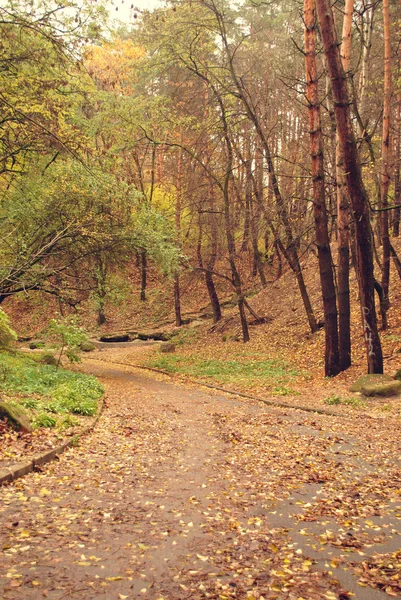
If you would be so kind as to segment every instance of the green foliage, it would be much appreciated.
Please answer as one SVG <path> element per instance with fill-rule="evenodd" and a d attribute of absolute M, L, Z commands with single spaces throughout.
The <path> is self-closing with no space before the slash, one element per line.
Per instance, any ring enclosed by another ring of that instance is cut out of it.
<path fill-rule="evenodd" d="M 36 428 L 44 427 L 47 428 L 52 428 L 56 426 L 57 420 L 52 416 L 45 412 L 41 412 L 43 413 L 39 413 L 34 417 L 33 422 L 33 427 Z"/>
<path fill-rule="evenodd" d="M 212 380 L 218 383 L 225 383 L 240 384 L 246 387 L 264 386 L 274 388 L 279 395 L 286 395 L 293 392 L 286 389 L 285 385 L 294 377 L 298 376 L 299 372 L 291 367 L 284 361 L 278 359 L 272 360 L 250 360 L 245 362 L 238 360 L 231 360 L 227 361 L 215 359 L 205 359 L 167 354 L 169 355 L 156 355 L 148 361 L 148 366 L 156 368 L 173 373 L 178 373 L 206 380 Z"/>
<path fill-rule="evenodd" d="M 49 323 L 48 332 L 50 339 L 56 339 L 60 352 L 57 365 L 59 363 L 64 352 L 71 363 L 81 361 L 79 353 L 80 345 L 85 342 L 90 342 L 90 341 L 86 333 L 79 327 L 64 320 L 58 320 L 52 319 Z"/>
<path fill-rule="evenodd" d="M 77 380 L 62 384 L 58 386 L 53 393 L 54 402 L 59 408 L 59 412 L 67 412 L 89 416 L 95 415 L 97 408 L 97 401 L 103 390 L 100 384 L 96 385 L 92 379 Z"/>
<path fill-rule="evenodd" d="M 36 409 L 39 405 L 39 401 L 37 398 L 31 397 L 27 397 L 25 398 L 21 398 L 19 401 L 20 404 L 26 408 L 31 409 Z"/>
<path fill-rule="evenodd" d="M 17 335 L 15 331 L 11 328 L 9 323 L 9 319 L 6 313 L 0 308 L 0 349 L 4 349 L 9 347 L 12 342 L 16 341 Z"/>
<path fill-rule="evenodd" d="M 98 400 L 104 392 L 103 388 L 95 377 L 62 369 L 57 369 L 53 366 L 41 364 L 26 355 L 17 354 L 13 355 L 3 352 L 0 356 L 0 365 L 8 374 L 0 385 L 0 389 L 3 393 L 14 397 L 17 403 L 32 411 L 35 426 L 55 426 L 45 423 L 57 423 L 52 414 L 76 414 L 90 416 L 96 413 Z M 50 419 L 45 419 L 46 415 Z"/>

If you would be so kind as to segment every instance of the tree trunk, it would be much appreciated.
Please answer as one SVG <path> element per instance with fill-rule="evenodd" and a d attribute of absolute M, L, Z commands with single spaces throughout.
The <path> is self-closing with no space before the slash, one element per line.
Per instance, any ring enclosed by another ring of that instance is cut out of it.
<path fill-rule="evenodd" d="M 145 302 L 146 298 L 147 276 L 147 256 L 146 251 L 147 250 L 143 249 L 140 251 L 140 255 L 141 263 L 140 261 L 141 271 L 141 285 L 140 300 Z"/>
<path fill-rule="evenodd" d="M 320 116 L 320 107 L 318 95 L 318 76 L 316 60 L 316 27 L 315 4 L 314 0 L 304 0 L 305 46 L 306 86 L 306 96 L 309 107 L 310 140 L 312 164 L 313 206 L 315 223 L 316 239 L 324 311 L 325 327 L 325 376 L 333 377 L 339 373 L 338 321 L 335 286 L 329 237 L 325 193 L 323 153 L 323 141 Z"/>
<path fill-rule="evenodd" d="M 342 150 L 348 190 L 355 223 L 358 280 L 364 335 L 366 347 L 368 368 L 368 373 L 383 373 L 383 358 L 380 339 L 378 332 L 374 296 L 373 253 L 371 233 L 368 196 L 363 183 L 360 163 L 357 151 L 357 147 L 351 119 L 350 106 L 345 73 L 341 61 L 334 24 L 333 15 L 329 0 L 316 0 L 317 10 L 324 50 L 327 60 L 331 81 L 336 121 Z"/>
<path fill-rule="evenodd" d="M 396 120 L 394 158 L 395 163 L 394 170 L 394 202 L 395 208 L 393 214 L 392 231 L 394 238 L 399 236 L 400 223 L 401 209 L 400 211 L 401 195 L 400 161 L 401 137 L 401 91 L 397 95 L 397 101 Z"/>
<path fill-rule="evenodd" d="M 263 287 L 266 287 L 266 279 L 258 246 L 257 211 L 255 205 L 259 202 L 254 203 L 252 191 L 254 187 L 253 182 L 257 185 L 252 172 L 252 164 L 250 139 L 246 140 L 246 155 L 245 159 L 246 177 L 246 194 L 249 207 L 250 230 L 253 254 L 253 270 L 254 268 L 253 276 L 258 273 Z"/>
<path fill-rule="evenodd" d="M 214 282 L 213 276 L 213 272 L 217 255 L 217 225 L 213 214 L 211 214 L 211 233 L 212 237 L 211 246 L 211 253 L 205 270 L 202 255 L 202 225 L 199 221 L 199 233 L 197 249 L 198 262 L 199 266 L 205 273 L 205 281 L 213 314 L 213 322 L 216 323 L 222 318 L 221 308 Z M 211 204 L 212 210 L 214 205 L 214 196 L 212 188 L 211 190 Z"/>
<path fill-rule="evenodd" d="M 181 301 L 180 294 L 180 285 L 178 273 L 174 273 L 174 298 L 175 318 L 175 322 L 177 327 L 180 327 L 182 325 L 181 304 L 180 299 Z"/>
<path fill-rule="evenodd" d="M 383 290 L 383 298 L 380 303 L 380 309 L 382 320 L 382 330 L 387 329 L 387 320 L 388 300 L 390 273 L 390 249 L 389 226 L 388 195 L 388 191 L 390 182 L 389 163 L 390 128 L 391 76 L 391 56 L 390 33 L 389 4 L 387 0 L 383 0 L 383 20 L 384 42 L 384 88 L 383 111 L 382 155 L 381 194 L 381 228 L 382 250 L 382 278 L 381 283 Z"/>
<path fill-rule="evenodd" d="M 337 130 L 336 131 L 336 167 L 337 201 L 338 250 L 338 276 L 337 280 L 338 292 L 340 371 L 346 370 L 351 364 L 351 342 L 350 319 L 350 289 L 349 285 L 350 239 L 350 203 L 346 183 L 341 146 Z M 346 0 L 342 32 L 341 59 L 344 71 L 348 76 L 350 69 L 350 57 L 352 34 L 352 23 L 354 0 Z"/>
<path fill-rule="evenodd" d="M 179 245 L 181 241 L 181 205 L 182 183 L 182 170 L 183 152 L 181 148 L 178 155 L 177 170 L 176 204 L 175 217 L 177 241 Z M 178 271 L 174 275 L 174 302 L 176 327 L 180 327 L 182 325 L 181 304 L 179 274 Z"/>

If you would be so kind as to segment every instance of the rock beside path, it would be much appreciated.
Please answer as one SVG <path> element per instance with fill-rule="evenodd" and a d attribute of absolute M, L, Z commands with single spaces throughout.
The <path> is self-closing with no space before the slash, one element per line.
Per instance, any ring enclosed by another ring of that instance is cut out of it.
<path fill-rule="evenodd" d="M 6 417 L 11 423 L 22 431 L 28 433 L 32 432 L 32 428 L 28 417 L 22 408 L 16 406 L 12 404 L 2 401 L 0 401 L 0 418 Z"/>
<path fill-rule="evenodd" d="M 164 343 L 160 346 L 159 351 L 162 353 L 174 353 L 176 349 L 176 348 L 175 344 L 167 342 L 165 343 Z"/>
<path fill-rule="evenodd" d="M 395 379 L 389 375 L 381 374 L 369 374 L 361 377 L 351 386 L 350 391 L 353 392 L 359 392 L 369 397 L 379 396 L 380 397 L 384 397 L 393 396 L 401 393 L 401 381 Z"/>

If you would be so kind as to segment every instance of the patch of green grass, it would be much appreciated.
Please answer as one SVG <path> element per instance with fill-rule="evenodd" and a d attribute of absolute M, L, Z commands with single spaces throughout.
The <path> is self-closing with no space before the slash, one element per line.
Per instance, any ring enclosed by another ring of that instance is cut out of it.
<path fill-rule="evenodd" d="M 58 428 L 64 430 L 62 429 L 67 429 L 71 427 L 73 427 L 79 424 L 79 422 L 76 418 L 71 415 L 67 415 L 62 418 L 58 420 L 57 425 Z"/>
<path fill-rule="evenodd" d="M 274 387 L 276 394 L 287 395 L 294 393 L 286 388 L 286 384 L 299 375 L 299 371 L 291 367 L 287 362 L 278 359 L 270 360 L 231 360 L 205 359 L 194 357 L 187 357 L 176 355 L 158 355 L 151 358 L 148 362 L 148 366 L 166 371 L 170 373 L 178 373 L 202 379 L 214 381 L 218 383 L 225 383 L 240 384 L 246 387 L 254 387 L 259 386 Z"/>
<path fill-rule="evenodd" d="M 103 388 L 95 377 L 58 368 L 52 365 L 41 364 L 28 356 L 16 353 L 12 354 L 4 352 L 0 354 L 0 373 L 5 374 L 0 380 L 0 390 L 7 395 L 18 396 L 18 403 L 31 410 L 33 422 L 36 427 L 54 427 L 58 421 L 51 414 L 77 414 L 89 416 L 96 414 L 98 400 L 104 392 Z"/>
<path fill-rule="evenodd" d="M 401 342 L 401 339 L 399 335 L 393 334 L 387 334 L 383 336 L 383 338 L 391 342 Z"/>
<path fill-rule="evenodd" d="M 39 413 L 34 417 L 33 422 L 33 427 L 36 428 L 44 427 L 48 428 L 52 428 L 56 426 L 57 420 L 52 416 L 45 412 L 41 412 L 43 413 Z"/>
<path fill-rule="evenodd" d="M 332 395 L 322 401 L 328 405 L 340 405 L 340 404 L 354 407 L 354 408 L 366 406 L 366 403 L 358 397 L 352 397 L 342 398 L 337 395 Z"/>
<path fill-rule="evenodd" d="M 185 344 L 189 345 L 198 339 L 199 335 L 198 331 L 194 328 L 190 328 L 186 329 L 182 329 L 171 337 L 170 341 L 175 344 L 179 345 L 183 345 Z"/>
<path fill-rule="evenodd" d="M 345 398 L 342 400 L 342 404 L 354 407 L 362 407 L 366 406 L 366 402 L 364 402 L 361 398 L 357 397 L 348 397 L 350 398 Z"/>
<path fill-rule="evenodd" d="M 331 395 L 323 400 L 324 403 L 328 405 L 337 405 L 341 404 L 341 398 L 337 395 Z"/>
<path fill-rule="evenodd" d="M 280 396 L 290 396 L 299 395 L 299 392 L 296 391 L 290 388 L 283 386 L 272 387 L 271 392 L 272 394 Z"/>

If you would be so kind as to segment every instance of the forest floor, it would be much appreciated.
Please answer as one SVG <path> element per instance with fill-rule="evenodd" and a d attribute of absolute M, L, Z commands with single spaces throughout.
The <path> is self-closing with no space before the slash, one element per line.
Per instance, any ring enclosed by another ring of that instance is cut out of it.
<path fill-rule="evenodd" d="M 57 461 L 0 490 L 1 541 L 0 570 L 0 598 L 6 600 L 36 600 L 40 598 L 111 599 L 262 599 L 371 599 L 401 595 L 400 570 L 401 498 L 400 421 L 389 411 L 382 420 L 361 411 L 358 417 L 312 414 L 293 409 L 269 407 L 260 402 L 208 390 L 117 364 L 120 351 L 110 349 L 85 360 L 85 370 L 98 376 L 106 388 L 107 406 L 96 429 Z"/>

